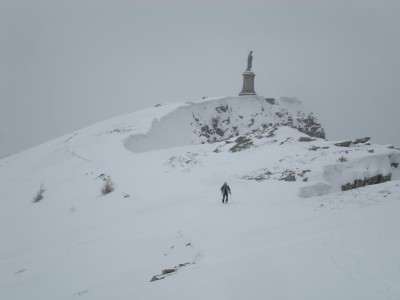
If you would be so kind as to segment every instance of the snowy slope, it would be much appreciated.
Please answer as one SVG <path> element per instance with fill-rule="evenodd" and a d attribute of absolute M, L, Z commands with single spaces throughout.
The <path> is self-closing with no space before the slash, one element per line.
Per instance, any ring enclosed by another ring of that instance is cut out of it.
<path fill-rule="evenodd" d="M 365 141 L 344 147 L 323 139 L 323 129 L 313 115 L 298 100 L 291 98 L 265 99 L 259 96 L 211 98 L 193 102 L 168 104 L 128 114 L 75 132 L 0 161 L 0 299 L 250 299 L 400 299 L 400 259 L 397 254 L 400 247 L 400 221 L 398 217 L 400 206 L 400 151 Z M 231 186 L 233 199 L 226 205 L 220 204 L 219 188 L 225 180 Z M 116 191 L 104 196 L 100 191 L 105 176 L 111 176 Z M 46 189 L 43 200 L 32 204 L 32 199 L 42 183 Z M 367 184 L 392 179 L 383 183 L 345 191 L 343 187 Z M 172 273 L 161 275 L 164 269 L 174 269 Z M 154 276 L 165 279 L 150 282 Z"/>

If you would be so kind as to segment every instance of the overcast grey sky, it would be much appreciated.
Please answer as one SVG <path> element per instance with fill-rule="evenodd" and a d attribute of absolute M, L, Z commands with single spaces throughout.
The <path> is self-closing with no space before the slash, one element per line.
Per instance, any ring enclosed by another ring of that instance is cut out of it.
<path fill-rule="evenodd" d="M 242 73 L 246 67 L 247 54 L 250 49 L 254 51 L 253 67 L 256 93 L 267 97 L 282 96 L 297 96 L 320 119 L 329 139 L 342 139 L 372 136 L 373 142 L 400 145 L 400 1 L 392 0 L 331 0 L 264 0 L 201 0 L 171 1 L 163 0 L 0 0 L 0 158 L 59 136 L 106 119 L 163 102 L 196 100 L 204 96 L 238 95 L 242 86 Z"/>

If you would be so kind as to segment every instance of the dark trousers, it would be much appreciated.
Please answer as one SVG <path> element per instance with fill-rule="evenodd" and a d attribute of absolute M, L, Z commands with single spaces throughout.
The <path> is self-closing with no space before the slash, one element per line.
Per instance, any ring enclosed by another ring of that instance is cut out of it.
<path fill-rule="evenodd" d="M 226 192 L 227 193 L 223 193 L 223 196 L 222 203 L 225 203 L 226 202 L 227 204 L 228 200 L 228 193 Z"/>

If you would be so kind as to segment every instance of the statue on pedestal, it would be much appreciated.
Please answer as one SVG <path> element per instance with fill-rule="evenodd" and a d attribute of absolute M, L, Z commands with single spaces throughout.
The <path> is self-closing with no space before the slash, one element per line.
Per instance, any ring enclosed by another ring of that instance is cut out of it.
<path fill-rule="evenodd" d="M 253 51 L 250 51 L 249 55 L 248 56 L 247 63 L 247 67 L 246 71 L 250 71 L 252 67 L 252 63 L 253 55 L 252 56 Z"/>
<path fill-rule="evenodd" d="M 240 96 L 249 95 L 256 95 L 256 93 L 254 89 L 254 80 L 255 74 L 251 71 L 252 65 L 253 55 L 253 51 L 250 51 L 248 55 L 247 62 L 247 66 L 246 70 L 243 74 L 243 86 L 242 90 L 239 94 Z"/>

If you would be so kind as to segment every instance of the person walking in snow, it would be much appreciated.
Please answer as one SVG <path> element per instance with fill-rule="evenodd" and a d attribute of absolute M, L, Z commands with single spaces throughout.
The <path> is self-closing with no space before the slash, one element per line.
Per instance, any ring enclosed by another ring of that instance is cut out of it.
<path fill-rule="evenodd" d="M 222 201 L 222 203 L 227 203 L 228 201 L 228 191 L 230 195 L 231 193 L 230 187 L 227 185 L 226 181 L 221 188 L 222 189 L 220 189 L 223 196 Z"/>

